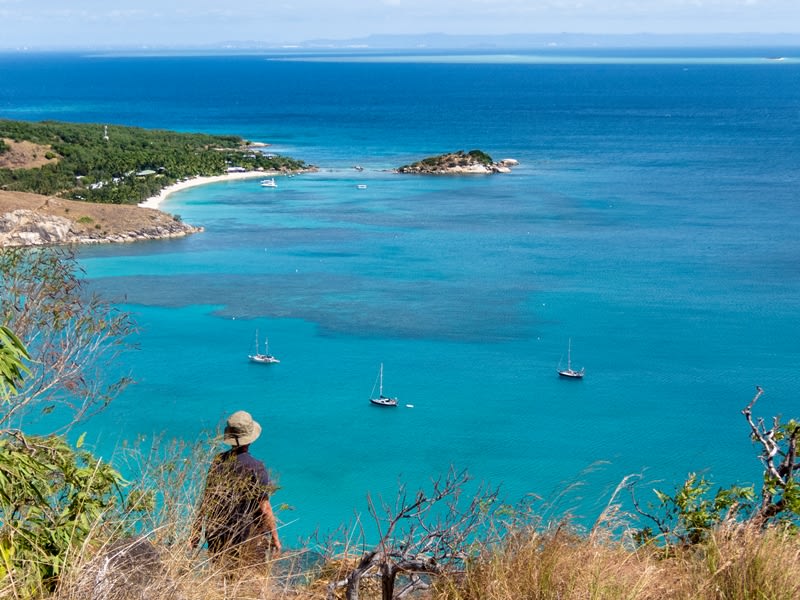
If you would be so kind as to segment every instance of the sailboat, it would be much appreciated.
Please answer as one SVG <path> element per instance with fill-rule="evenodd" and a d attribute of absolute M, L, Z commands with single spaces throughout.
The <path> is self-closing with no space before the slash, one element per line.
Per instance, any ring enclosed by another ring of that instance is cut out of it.
<path fill-rule="evenodd" d="M 398 403 L 397 398 L 388 397 L 383 394 L 383 363 L 381 363 L 378 377 L 373 388 L 370 400 L 371 403 L 379 406 L 396 407 Z M 374 394 L 376 386 L 378 389 L 379 393 L 376 398 Z"/>
<path fill-rule="evenodd" d="M 258 330 L 256 330 L 255 339 L 255 353 L 251 355 L 248 355 L 249 361 L 261 364 L 273 364 L 281 362 L 277 358 L 268 353 L 268 339 L 265 338 L 264 354 L 259 353 L 259 349 Z"/>
<path fill-rule="evenodd" d="M 568 344 L 568 363 L 567 368 L 562 370 L 560 364 L 557 371 L 559 376 L 564 378 L 577 379 L 582 379 L 584 376 L 585 368 L 581 368 L 580 371 L 573 369 L 571 365 L 571 337 Z"/>

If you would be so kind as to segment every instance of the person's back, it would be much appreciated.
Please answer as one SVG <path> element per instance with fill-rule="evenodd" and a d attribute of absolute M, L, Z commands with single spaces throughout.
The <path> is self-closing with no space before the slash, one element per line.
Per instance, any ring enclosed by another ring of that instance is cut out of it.
<path fill-rule="evenodd" d="M 209 551 L 215 553 L 238 546 L 248 540 L 265 533 L 261 519 L 260 502 L 268 498 L 272 489 L 264 464 L 254 458 L 247 452 L 238 452 L 234 448 L 217 456 L 209 471 L 204 499 L 201 510 L 205 521 L 206 535 Z"/>
<path fill-rule="evenodd" d="M 230 450 L 217 455 L 209 469 L 205 490 L 195 523 L 191 542 L 193 546 L 198 546 L 203 528 L 210 555 L 216 559 L 225 556 L 255 562 L 263 561 L 268 554 L 277 555 L 281 549 L 275 519 L 269 500 L 273 487 L 264 464 L 249 454 L 249 444 L 260 436 L 261 428 L 246 411 L 240 411 L 229 417 L 225 430 L 224 442 L 232 446 Z"/>

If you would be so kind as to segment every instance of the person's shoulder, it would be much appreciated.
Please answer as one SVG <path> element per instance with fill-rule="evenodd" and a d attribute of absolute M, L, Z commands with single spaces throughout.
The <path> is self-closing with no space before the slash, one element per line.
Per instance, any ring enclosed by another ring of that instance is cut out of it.
<path fill-rule="evenodd" d="M 215 455 L 212 461 L 212 466 L 219 465 L 231 459 L 232 453 L 230 450 L 226 450 Z"/>
<path fill-rule="evenodd" d="M 239 456 L 238 468 L 243 471 L 248 472 L 254 476 L 261 483 L 265 485 L 269 485 L 271 481 L 269 473 L 264 463 L 248 453 L 244 453 Z"/>
<path fill-rule="evenodd" d="M 248 452 L 245 452 L 237 455 L 237 459 L 240 464 L 250 467 L 261 468 L 265 468 L 264 463 L 258 459 L 254 457 Z"/>

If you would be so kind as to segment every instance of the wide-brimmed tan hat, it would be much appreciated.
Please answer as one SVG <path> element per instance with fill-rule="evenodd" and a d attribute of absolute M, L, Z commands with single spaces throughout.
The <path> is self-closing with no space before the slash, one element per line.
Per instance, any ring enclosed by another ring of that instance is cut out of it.
<path fill-rule="evenodd" d="M 230 416 L 227 420 L 223 439 L 224 443 L 233 446 L 242 446 L 247 445 L 253 442 L 260 436 L 262 429 L 259 423 L 255 421 L 249 413 L 245 411 L 237 411 Z"/>

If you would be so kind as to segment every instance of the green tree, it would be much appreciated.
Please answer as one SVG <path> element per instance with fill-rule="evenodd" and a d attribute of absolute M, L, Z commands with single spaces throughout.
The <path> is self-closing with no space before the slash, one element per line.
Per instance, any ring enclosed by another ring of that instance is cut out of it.
<path fill-rule="evenodd" d="M 797 479 L 800 469 L 797 452 L 797 445 L 800 438 L 800 423 L 794 420 L 782 424 L 779 417 L 773 417 L 770 427 L 766 426 L 763 418 L 754 419 L 751 411 L 764 391 L 758 386 L 755 396 L 742 411 L 750 427 L 751 439 L 761 446 L 760 458 L 764 471 L 760 496 L 753 485 L 734 485 L 719 488 L 712 493 L 712 483 L 692 472 L 683 484 L 672 494 L 654 490 L 659 503 L 644 510 L 633 496 L 633 501 L 637 512 L 655 524 L 657 532 L 648 526 L 640 530 L 633 536 L 642 544 L 658 538 L 667 548 L 677 545 L 695 545 L 706 540 L 714 528 L 725 524 L 745 522 L 763 528 L 777 525 L 797 528 L 800 524 L 800 483 Z"/>
<path fill-rule="evenodd" d="M 706 540 L 713 529 L 723 523 L 735 520 L 738 515 L 751 513 L 755 494 L 753 486 L 732 486 L 728 488 L 719 488 L 712 494 L 712 483 L 692 472 L 683 484 L 671 495 L 659 490 L 653 490 L 659 501 L 659 506 L 655 511 L 647 513 L 640 509 L 640 513 L 646 516 L 655 523 L 661 540 L 668 547 L 676 545 L 694 545 Z M 654 539 L 654 531 L 648 527 L 637 532 L 636 537 L 640 544 Z"/>
<path fill-rule="evenodd" d="M 17 336 L 8 328 L 0 325 L 0 403 L 4 404 L 8 402 L 11 397 L 17 393 L 17 387 L 25 374 L 30 372 L 24 361 L 30 358 L 24 346 Z"/>
<path fill-rule="evenodd" d="M 490 165 L 494 162 L 490 155 L 478 149 L 475 149 L 468 152 L 467 154 L 474 159 L 483 164 Z"/>
<path fill-rule="evenodd" d="M 69 564 L 71 552 L 78 550 L 92 532 L 96 532 L 104 515 L 119 503 L 119 486 L 122 481 L 119 473 L 81 448 L 81 439 L 74 450 L 62 436 L 26 437 L 20 432 L 8 432 L 0 438 L 0 597 L 40 598 L 55 589 L 60 575 Z"/>

